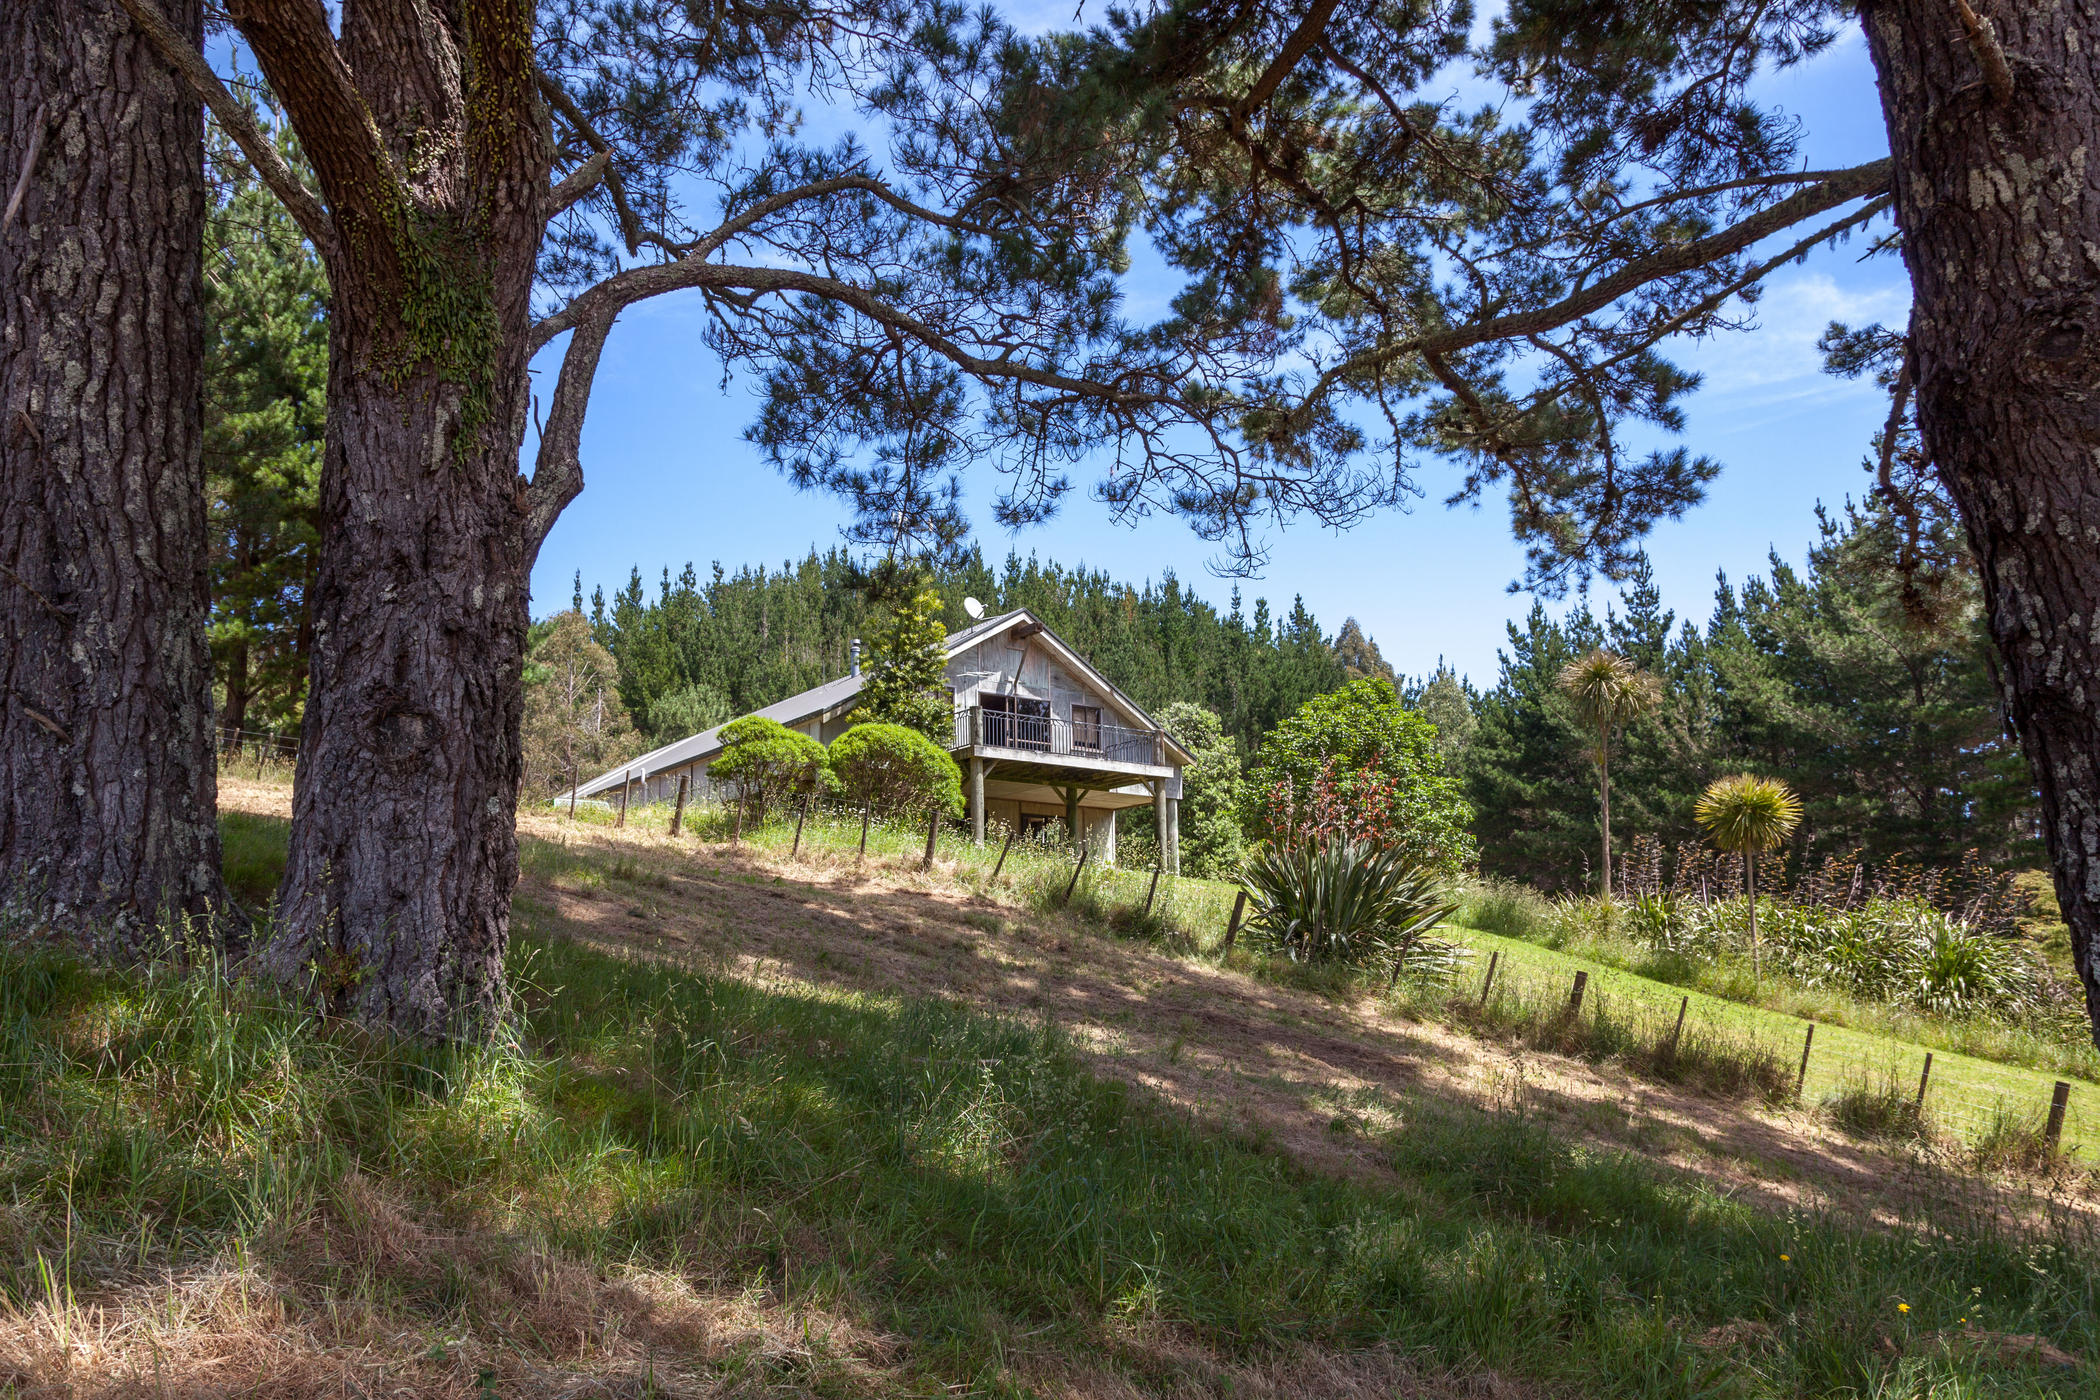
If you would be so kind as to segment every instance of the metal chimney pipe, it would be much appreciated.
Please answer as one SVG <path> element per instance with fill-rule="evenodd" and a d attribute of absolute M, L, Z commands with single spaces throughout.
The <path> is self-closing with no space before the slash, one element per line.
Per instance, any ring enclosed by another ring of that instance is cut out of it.
<path fill-rule="evenodd" d="M 861 638 L 855 637 L 850 641 L 851 675 L 857 678 L 861 673 L 861 665 L 862 643 Z"/>

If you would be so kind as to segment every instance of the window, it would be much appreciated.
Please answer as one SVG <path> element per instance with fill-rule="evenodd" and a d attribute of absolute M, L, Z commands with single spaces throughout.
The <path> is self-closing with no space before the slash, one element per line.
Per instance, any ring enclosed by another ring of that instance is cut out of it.
<path fill-rule="evenodd" d="M 1073 745 L 1075 749 L 1096 752 L 1101 749 L 1102 739 L 1101 710 L 1096 706 L 1073 705 L 1072 712 Z"/>
<path fill-rule="evenodd" d="M 982 743 L 992 747 L 1007 747 L 1045 751 L 1050 749 L 1050 707 L 1047 701 L 1015 696 L 980 694 L 984 713 Z"/>

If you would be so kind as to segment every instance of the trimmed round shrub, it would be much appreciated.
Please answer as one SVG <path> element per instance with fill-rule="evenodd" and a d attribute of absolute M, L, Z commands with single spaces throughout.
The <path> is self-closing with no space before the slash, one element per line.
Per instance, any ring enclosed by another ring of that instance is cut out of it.
<path fill-rule="evenodd" d="M 760 820 L 829 785 L 826 749 L 819 741 L 768 718 L 745 716 L 722 728 L 723 753 L 710 765 L 710 778 L 733 786 L 753 820 Z"/>
<path fill-rule="evenodd" d="M 855 725 L 830 745 L 829 764 L 843 797 L 856 804 L 870 803 L 878 813 L 891 815 L 937 808 L 948 816 L 960 815 L 963 809 L 960 772 L 952 756 L 918 731 L 894 724 L 876 722 Z"/>

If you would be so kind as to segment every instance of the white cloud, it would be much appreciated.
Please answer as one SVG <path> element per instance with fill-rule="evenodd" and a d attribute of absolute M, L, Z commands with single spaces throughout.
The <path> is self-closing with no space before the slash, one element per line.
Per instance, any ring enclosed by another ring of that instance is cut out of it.
<path fill-rule="evenodd" d="M 1816 342 L 1833 320 L 1853 325 L 1900 322 L 1908 312 L 1909 288 L 1892 264 L 1888 275 L 1839 279 L 1823 271 L 1807 271 L 1769 283 L 1754 309 L 1754 324 L 1749 330 L 1725 332 L 1674 347 L 1678 363 L 1705 376 L 1700 398 L 1709 410 L 1745 409 L 1840 396 L 1859 391 L 1860 385 L 1826 375 Z"/>

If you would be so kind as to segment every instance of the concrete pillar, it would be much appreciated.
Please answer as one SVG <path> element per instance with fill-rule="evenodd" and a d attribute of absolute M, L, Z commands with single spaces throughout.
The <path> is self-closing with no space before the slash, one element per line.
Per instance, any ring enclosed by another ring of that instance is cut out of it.
<path fill-rule="evenodd" d="M 1109 809 L 1103 816 L 1104 832 L 1102 857 L 1105 863 L 1112 866 L 1116 863 L 1117 814 L 1115 809 Z"/>
<path fill-rule="evenodd" d="M 1072 787 L 1065 790 L 1065 822 L 1075 855 L 1083 849 L 1084 843 L 1083 835 L 1079 823 L 1080 819 L 1079 810 L 1080 788 Z"/>
<path fill-rule="evenodd" d="M 1179 799 L 1168 798 L 1166 802 L 1166 820 L 1164 828 L 1165 854 L 1165 868 L 1168 874 L 1179 875 L 1179 858 L 1178 821 Z"/>
<path fill-rule="evenodd" d="M 969 803 L 971 811 L 973 840 L 978 845 L 983 845 L 986 837 L 985 783 L 984 760 L 973 755 L 970 760 L 970 778 Z"/>

